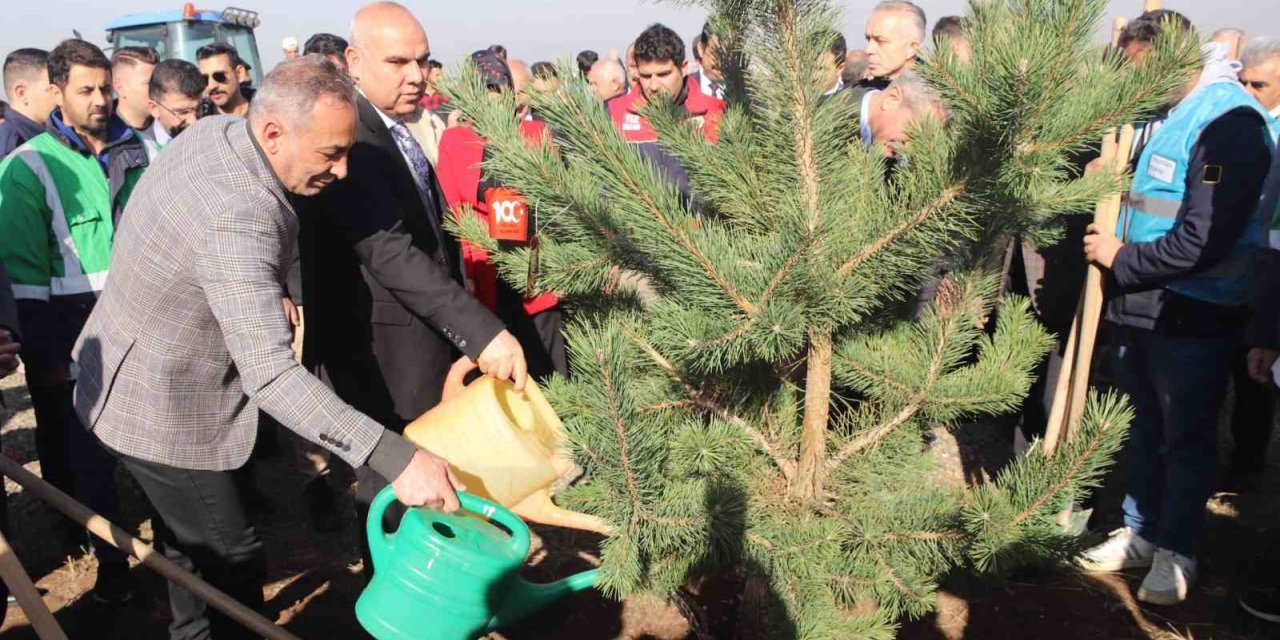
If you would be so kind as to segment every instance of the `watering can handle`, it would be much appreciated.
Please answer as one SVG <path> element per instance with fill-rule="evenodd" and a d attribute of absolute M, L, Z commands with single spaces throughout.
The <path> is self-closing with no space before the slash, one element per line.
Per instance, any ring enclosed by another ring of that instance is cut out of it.
<path fill-rule="evenodd" d="M 387 508 L 397 499 L 391 486 L 389 485 L 379 492 L 371 504 L 368 516 L 366 521 L 367 537 L 371 557 L 374 565 L 373 569 L 376 573 L 378 567 L 384 565 L 382 560 L 389 552 L 393 534 L 387 534 L 383 528 L 383 515 Z"/>
<path fill-rule="evenodd" d="M 461 491 L 457 493 L 462 508 L 490 519 L 501 524 L 511 532 L 512 538 L 510 546 L 517 554 L 522 556 L 528 552 L 530 545 L 530 532 L 524 521 L 507 509 L 491 501 L 469 493 Z"/>

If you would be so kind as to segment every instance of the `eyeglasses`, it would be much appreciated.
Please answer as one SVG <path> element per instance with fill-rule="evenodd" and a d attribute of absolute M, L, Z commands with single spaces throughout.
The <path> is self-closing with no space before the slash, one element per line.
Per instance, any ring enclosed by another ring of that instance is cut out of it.
<path fill-rule="evenodd" d="M 1251 88 L 1257 90 L 1263 90 L 1270 87 L 1271 83 L 1263 81 L 1253 81 L 1241 80 L 1241 84 L 1247 88 Z"/>
<path fill-rule="evenodd" d="M 157 101 L 156 104 L 158 106 L 173 117 L 183 119 L 188 117 L 197 113 L 199 107 L 186 107 L 175 110 L 168 107 L 162 103 Z"/>
<path fill-rule="evenodd" d="M 226 84 L 229 80 L 228 74 L 224 71 L 216 71 L 211 74 L 202 74 L 207 84 L 210 80 L 211 76 L 213 81 L 219 84 Z"/>

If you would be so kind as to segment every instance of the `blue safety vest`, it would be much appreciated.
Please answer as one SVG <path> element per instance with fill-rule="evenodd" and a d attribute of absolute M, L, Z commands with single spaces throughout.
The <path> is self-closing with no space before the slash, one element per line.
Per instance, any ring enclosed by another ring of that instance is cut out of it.
<path fill-rule="evenodd" d="M 1135 170 L 1134 183 L 1121 219 L 1122 238 L 1129 243 L 1151 243 L 1169 233 L 1179 224 L 1178 215 L 1186 196 L 1187 174 L 1193 148 L 1206 128 L 1220 117 L 1235 109 L 1246 107 L 1255 110 L 1267 124 L 1266 144 L 1274 150 L 1277 134 L 1275 121 L 1255 99 L 1236 83 L 1216 83 L 1198 89 L 1175 108 L 1144 149 Z M 1195 299 L 1216 304 L 1237 306 L 1249 300 L 1252 289 L 1252 262 L 1257 250 L 1265 245 L 1270 221 L 1260 210 L 1244 231 L 1227 257 L 1209 268 L 1166 283 L 1165 288 Z M 1212 174 L 1194 179 L 1217 180 Z"/>

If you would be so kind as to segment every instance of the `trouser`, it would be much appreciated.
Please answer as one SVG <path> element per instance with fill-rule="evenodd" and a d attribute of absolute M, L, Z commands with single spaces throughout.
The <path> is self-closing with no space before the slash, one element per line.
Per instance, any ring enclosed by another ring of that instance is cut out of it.
<path fill-rule="evenodd" d="M 35 444 L 40 463 L 41 478 L 66 493 L 74 494 L 71 478 L 71 472 L 67 454 L 66 435 L 69 431 L 68 421 L 74 417 L 74 413 L 68 415 L 65 404 L 70 391 L 65 368 L 49 367 L 30 361 L 25 361 L 27 384 L 36 420 Z"/>
<path fill-rule="evenodd" d="M 1231 461 L 1232 470 L 1247 473 L 1261 471 L 1264 467 L 1273 429 L 1274 415 L 1274 397 L 1271 383 L 1261 384 L 1249 377 L 1247 369 L 1247 350 L 1240 350 L 1232 360 L 1231 369 L 1232 384 L 1235 392 L 1235 403 L 1232 413 L 1231 427 L 1234 443 Z"/>
<path fill-rule="evenodd" d="M 554 307 L 531 316 L 523 309 L 524 297 L 500 279 L 496 299 L 496 314 L 520 344 L 524 352 L 529 374 L 539 381 L 555 372 L 568 377 L 568 361 L 563 333 L 564 327 L 563 314 L 560 307 Z"/>
<path fill-rule="evenodd" d="M 266 576 L 266 563 L 261 539 L 247 516 L 232 471 L 209 471 L 181 469 L 116 453 L 121 462 L 135 478 L 154 508 L 153 531 L 164 555 L 179 566 L 194 573 L 249 608 L 260 611 L 264 608 L 263 586 Z M 171 640 L 250 639 L 256 636 L 187 591 L 170 581 L 168 591 L 173 620 L 169 628 Z"/>
<path fill-rule="evenodd" d="M 369 467 L 363 465 L 355 469 L 357 485 L 354 498 L 357 538 L 360 542 L 361 554 L 363 565 L 363 576 L 366 583 L 373 578 L 374 568 L 368 538 L 364 533 L 372 501 L 380 491 L 389 485 L 390 481 Z M 395 531 L 406 512 L 406 507 L 398 500 L 391 503 L 382 516 L 384 531 Z"/>
<path fill-rule="evenodd" d="M 1121 390 L 1128 394 L 1135 413 L 1123 455 L 1125 474 L 1124 524 L 1158 546 L 1191 557 L 1203 536 L 1205 503 L 1213 492 L 1217 475 L 1217 426 L 1230 375 L 1231 362 L 1241 343 L 1237 334 L 1208 337 L 1177 337 L 1121 326 L 1116 331 L 1116 381 Z"/>
<path fill-rule="evenodd" d="M 42 478 L 110 521 L 118 521 L 119 501 L 115 479 L 116 461 L 81 424 L 73 406 L 74 382 L 67 380 L 67 369 L 63 367 L 46 367 L 36 362 L 27 362 L 28 386 L 36 413 L 37 451 L 40 461 Z M 98 542 L 92 535 L 85 533 L 86 545 L 99 560 L 98 576 L 111 573 L 122 574 L 128 571 L 127 555 L 109 544 Z"/>

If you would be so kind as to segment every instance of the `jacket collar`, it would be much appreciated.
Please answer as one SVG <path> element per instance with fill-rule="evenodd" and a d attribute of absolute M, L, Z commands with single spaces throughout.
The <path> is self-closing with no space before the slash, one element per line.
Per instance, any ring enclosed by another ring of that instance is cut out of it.
<path fill-rule="evenodd" d="M 56 108 L 52 113 L 45 129 L 66 146 L 72 149 L 85 154 L 91 153 L 89 149 L 72 127 L 64 123 L 60 108 Z M 134 130 L 113 113 L 109 118 L 107 124 L 108 141 L 100 155 L 101 160 L 115 147 L 123 145 L 134 140 Z"/>
<path fill-rule="evenodd" d="M 293 206 L 287 190 L 272 168 L 266 154 L 254 136 L 249 122 L 246 118 L 238 127 L 246 141 L 236 145 L 246 152 L 240 156 L 244 158 L 246 166 L 276 198 L 293 212 Z M 238 125 L 232 125 L 234 134 Z M 235 116 L 220 116 L 228 118 L 235 118 Z"/>
<path fill-rule="evenodd" d="M 45 126 L 41 123 L 34 121 L 15 109 L 10 105 L 6 105 L 4 109 L 4 121 L 11 124 L 21 135 L 23 139 L 30 139 L 41 133 L 45 130 Z"/>

